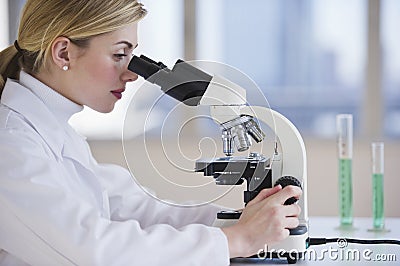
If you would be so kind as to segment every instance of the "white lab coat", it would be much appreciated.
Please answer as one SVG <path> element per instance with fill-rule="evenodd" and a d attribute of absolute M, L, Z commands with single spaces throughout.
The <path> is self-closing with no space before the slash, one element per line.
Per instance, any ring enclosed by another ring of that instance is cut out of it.
<path fill-rule="evenodd" d="M 208 226 L 213 222 L 217 209 L 214 205 L 194 208 L 173 207 L 160 202 L 147 195 L 135 183 L 127 170 L 115 165 L 98 164 L 92 156 L 86 140 L 75 132 L 67 122 L 71 115 L 81 110 L 81 106 L 75 104 L 26 73 L 21 72 L 20 81 L 8 80 L 1 98 L 0 117 L 0 265 L 184 265 L 229 265 L 229 259 L 227 239 L 220 229 Z"/>

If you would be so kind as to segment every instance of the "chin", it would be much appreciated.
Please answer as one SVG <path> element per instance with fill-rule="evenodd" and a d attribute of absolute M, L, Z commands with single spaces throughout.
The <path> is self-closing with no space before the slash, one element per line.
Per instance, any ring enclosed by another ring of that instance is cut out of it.
<path fill-rule="evenodd" d="M 105 109 L 100 110 L 99 112 L 104 113 L 109 113 L 113 111 L 114 107 L 113 105 L 112 107 Z"/>
<path fill-rule="evenodd" d="M 98 112 L 103 113 L 111 113 L 109 112 L 113 111 L 114 107 L 115 107 L 115 103 L 112 104 L 108 106 L 92 106 L 94 107 L 89 106 L 89 107 Z"/>

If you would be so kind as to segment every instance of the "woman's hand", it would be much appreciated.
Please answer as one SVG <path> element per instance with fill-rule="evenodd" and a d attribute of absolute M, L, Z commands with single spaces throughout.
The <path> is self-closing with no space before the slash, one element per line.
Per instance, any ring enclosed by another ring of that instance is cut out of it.
<path fill-rule="evenodd" d="M 221 229 L 227 237 L 229 246 L 230 257 L 247 257 L 256 254 L 260 248 L 264 248 L 265 244 L 269 245 L 280 241 L 288 237 L 289 233 L 288 228 L 293 228 L 297 227 L 299 223 L 298 216 L 301 210 L 297 204 L 288 205 L 284 205 L 284 202 L 291 197 L 299 198 L 302 193 L 301 188 L 294 186 L 287 186 L 283 188 L 279 185 L 272 188 L 262 190 L 255 198 L 246 205 L 239 220 L 235 225 L 223 228 Z"/>

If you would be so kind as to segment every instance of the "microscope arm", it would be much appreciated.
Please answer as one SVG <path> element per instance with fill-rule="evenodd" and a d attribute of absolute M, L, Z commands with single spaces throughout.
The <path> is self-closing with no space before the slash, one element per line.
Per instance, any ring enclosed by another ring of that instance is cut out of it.
<path fill-rule="evenodd" d="M 268 109 L 264 107 L 254 106 L 243 106 L 240 111 L 241 114 L 255 116 L 258 120 L 263 122 L 271 128 L 275 133 L 281 145 L 282 167 L 282 171 L 281 176 L 292 176 L 297 178 L 302 183 L 303 193 L 299 201 L 299 205 L 302 206 L 302 211 L 299 217 L 299 220 L 308 223 L 307 196 L 307 166 L 305 144 L 297 128 L 283 115 L 271 109 Z"/>
<path fill-rule="evenodd" d="M 295 126 L 283 115 L 271 109 L 258 106 L 210 106 L 210 112 L 213 119 L 219 123 L 226 120 L 235 115 L 248 115 L 256 118 L 264 123 L 268 126 L 275 132 L 276 136 L 280 143 L 282 151 L 278 154 L 275 154 L 272 160 L 273 175 L 272 180 L 273 184 L 280 176 L 292 176 L 296 178 L 302 183 L 303 193 L 299 201 L 299 205 L 303 208 L 299 218 L 301 222 L 308 223 L 307 196 L 307 166 L 305 145 L 299 132 Z"/>

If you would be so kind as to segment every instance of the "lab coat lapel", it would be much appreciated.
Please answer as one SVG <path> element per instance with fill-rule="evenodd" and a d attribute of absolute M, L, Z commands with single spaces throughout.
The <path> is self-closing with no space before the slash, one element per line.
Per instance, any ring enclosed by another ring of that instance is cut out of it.
<path fill-rule="evenodd" d="M 97 177 L 95 170 L 97 167 L 97 163 L 91 155 L 89 146 L 84 138 L 76 133 L 72 128 L 68 128 L 66 131 L 67 138 L 64 146 L 62 152 L 63 157 L 66 159 L 70 159 L 75 166 L 76 170 L 81 173 L 83 178 L 83 182 L 89 187 L 94 188 L 94 190 L 90 189 L 88 191 L 93 191 L 93 196 L 98 205 L 103 217 L 108 218 L 110 217 L 110 212 L 109 208 L 108 195 L 107 191 L 103 188 L 100 182 Z"/>
<path fill-rule="evenodd" d="M 93 164 L 96 163 L 90 155 L 90 151 L 87 143 L 84 138 L 80 136 L 75 132 L 74 133 L 72 128 L 66 128 L 66 135 L 67 137 L 63 146 L 62 155 L 64 158 L 68 158 L 76 162 L 89 171 L 93 173 Z"/>

